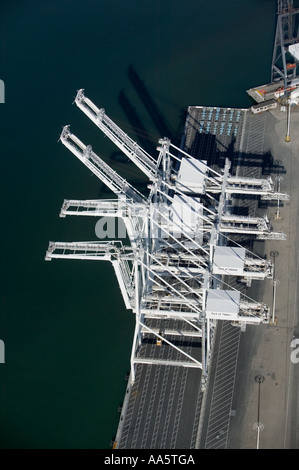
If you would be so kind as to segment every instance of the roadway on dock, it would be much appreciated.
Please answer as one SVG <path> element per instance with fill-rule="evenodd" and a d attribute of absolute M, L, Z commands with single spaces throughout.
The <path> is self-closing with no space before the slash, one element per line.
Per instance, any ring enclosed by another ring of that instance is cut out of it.
<path fill-rule="evenodd" d="M 274 181 L 280 177 L 281 191 L 289 193 L 291 200 L 285 204 L 280 202 L 279 215 L 277 219 L 277 204 L 269 204 L 266 211 L 275 231 L 283 231 L 287 236 L 287 241 L 255 241 L 248 247 L 260 255 L 275 259 L 275 273 L 274 278 L 278 280 L 275 305 L 273 301 L 273 283 L 270 279 L 264 282 L 254 281 L 247 291 L 248 296 L 264 302 L 269 305 L 274 321 L 270 324 L 258 325 L 247 325 L 245 332 L 240 333 L 238 349 L 232 340 L 233 336 L 226 336 L 227 340 L 222 354 L 219 340 L 215 347 L 217 354 L 216 368 L 220 372 L 222 359 L 223 382 L 219 381 L 212 368 L 211 372 L 211 383 L 207 392 L 206 406 L 202 410 L 202 419 L 205 424 L 202 428 L 199 448 L 256 449 L 257 445 L 262 449 L 299 449 L 299 397 L 298 393 L 299 379 L 299 356 L 290 343 L 299 336 L 298 289 L 299 273 L 299 224 L 298 219 L 299 185 L 299 136 L 296 130 L 299 126 L 299 110 L 292 106 L 291 121 L 291 142 L 285 142 L 286 128 L 286 113 L 278 109 L 258 115 L 246 114 L 236 172 L 244 176 L 271 176 Z M 218 388 L 220 384 L 223 393 L 230 377 L 226 369 L 228 356 L 233 364 L 237 360 L 236 374 L 231 377 L 233 389 L 233 397 L 229 407 L 227 403 L 228 393 L 220 394 Z M 254 200 L 248 201 L 240 200 L 239 205 L 239 212 L 257 216 L 265 213 L 265 207 L 259 207 Z M 217 401 L 213 404 L 213 395 L 222 397 L 222 405 Z M 257 424 L 260 430 L 258 443 Z M 295 362 L 290 361 L 293 352 Z M 261 379 L 259 400 L 259 378 Z"/>
<path fill-rule="evenodd" d="M 299 419 L 298 393 L 299 373 L 299 364 L 291 362 L 291 342 L 299 333 L 298 301 L 299 239 L 298 207 L 299 197 L 299 136 L 296 130 L 299 126 L 299 110 L 292 106 L 291 123 L 291 142 L 285 142 L 286 128 L 286 113 L 279 109 L 266 113 L 264 151 L 269 150 L 274 162 L 272 177 L 282 176 L 281 189 L 289 194 L 291 199 L 280 208 L 280 218 L 275 217 L 277 206 L 269 207 L 268 212 L 274 230 L 281 231 L 287 234 L 287 240 L 278 242 L 270 240 L 265 242 L 265 252 L 268 257 L 275 256 L 275 277 L 278 281 L 274 314 L 275 320 L 271 325 L 247 326 L 246 332 L 241 334 L 235 391 L 232 406 L 234 413 L 230 421 L 230 430 L 227 448 L 253 449 L 257 447 L 258 395 L 258 377 L 262 378 L 260 389 L 259 418 L 260 428 L 259 449 L 292 449 L 299 448 L 299 434 L 298 429 Z M 273 283 L 269 280 L 263 284 L 253 285 L 249 294 L 256 295 L 271 307 L 273 314 Z"/>

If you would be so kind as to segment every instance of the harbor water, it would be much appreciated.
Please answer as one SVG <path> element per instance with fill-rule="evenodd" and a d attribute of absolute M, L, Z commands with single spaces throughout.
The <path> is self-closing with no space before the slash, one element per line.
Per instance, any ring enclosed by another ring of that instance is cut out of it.
<path fill-rule="evenodd" d="M 5 346 L 5 363 L 0 363 L 0 448 L 108 449 L 115 435 L 129 371 L 131 346 L 134 330 L 134 315 L 125 308 L 112 266 L 106 262 L 63 260 L 44 261 L 48 241 L 96 241 L 94 218 L 58 217 L 63 198 L 90 199 L 115 196 L 58 141 L 63 126 L 70 123 L 72 132 L 87 144 L 118 172 L 141 190 L 146 189 L 145 178 L 113 145 L 73 103 L 77 89 L 84 88 L 87 96 L 133 138 L 155 155 L 157 140 L 166 135 L 179 145 L 188 105 L 247 107 L 252 104 L 245 90 L 269 81 L 276 19 L 276 0 L 219 0 L 215 2 L 200 0 L 112 0 L 51 0 L 2 1 L 0 8 L 0 77 L 5 85 L 5 103 L 0 103 L 1 161 L 1 195 L 0 338 Z"/>

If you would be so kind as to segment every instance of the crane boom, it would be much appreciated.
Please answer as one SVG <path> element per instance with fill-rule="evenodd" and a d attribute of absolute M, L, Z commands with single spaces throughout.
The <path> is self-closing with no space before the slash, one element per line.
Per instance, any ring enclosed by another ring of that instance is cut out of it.
<path fill-rule="evenodd" d="M 92 150 L 91 146 L 87 146 L 80 141 L 75 135 L 70 132 L 70 126 L 65 126 L 60 137 L 61 142 L 86 166 L 118 196 L 124 195 L 135 202 L 142 202 L 144 199 L 143 195 L 140 193 L 114 170 L 97 155 Z"/>
<path fill-rule="evenodd" d="M 127 157 L 135 163 L 137 167 L 147 175 L 150 180 L 154 180 L 157 172 L 157 161 L 145 151 L 121 129 L 105 114 L 105 110 L 103 108 L 99 109 L 89 98 L 85 97 L 83 89 L 80 89 L 77 93 L 75 100 L 76 105 L 99 127 L 101 131 L 113 141 Z"/>

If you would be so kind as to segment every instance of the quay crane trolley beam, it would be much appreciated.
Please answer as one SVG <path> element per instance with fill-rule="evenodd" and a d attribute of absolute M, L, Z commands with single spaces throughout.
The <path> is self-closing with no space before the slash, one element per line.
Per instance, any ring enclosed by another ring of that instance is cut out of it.
<path fill-rule="evenodd" d="M 263 259 L 240 246 L 226 246 L 224 241 L 229 240 L 229 234 L 251 234 L 263 239 L 271 238 L 284 240 L 285 234 L 272 232 L 267 217 L 241 217 L 230 214 L 228 201 L 232 194 L 254 195 L 261 198 L 287 200 L 289 195 L 277 192 L 271 179 L 244 178 L 229 175 L 230 165 L 227 160 L 223 170 L 218 171 L 208 166 L 206 161 L 198 160 L 174 145 L 165 137 L 159 141 L 157 159 L 148 154 L 110 119 L 103 109 L 98 108 L 80 89 L 74 102 L 96 125 L 150 180 L 148 197 L 142 194 L 115 171 L 95 153 L 90 145 L 86 145 L 70 131 L 70 126 L 64 126 L 59 140 L 93 173 L 115 194 L 115 199 L 78 200 L 70 199 L 64 201 L 59 216 L 84 216 L 121 218 L 124 222 L 130 244 L 126 246 L 119 240 L 88 242 L 50 242 L 45 259 L 74 259 L 112 262 L 126 307 L 134 312 L 136 321 L 131 357 L 131 379 L 134 383 L 137 364 L 143 363 L 198 368 L 202 370 L 202 388 L 206 383 L 215 323 L 219 318 L 241 326 L 269 322 L 270 316 L 268 307 L 225 283 L 226 276 L 236 276 L 246 281 L 273 278 L 272 261 Z M 172 348 L 178 352 L 179 359 L 167 359 L 160 356 L 148 357 L 141 353 L 143 342 L 148 337 L 155 338 L 157 346 Z M 200 343 L 201 348 L 188 349 L 171 338 L 178 336 L 190 338 Z"/>

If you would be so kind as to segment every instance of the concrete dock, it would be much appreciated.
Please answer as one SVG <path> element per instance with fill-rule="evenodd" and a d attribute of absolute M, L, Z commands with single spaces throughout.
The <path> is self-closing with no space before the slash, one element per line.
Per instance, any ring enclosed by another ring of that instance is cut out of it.
<path fill-rule="evenodd" d="M 259 449 L 295 449 L 299 447 L 298 419 L 299 415 L 298 400 L 299 364 L 290 360 L 293 349 L 290 344 L 294 338 L 298 338 L 298 264 L 299 260 L 298 255 L 299 240 L 298 236 L 299 168 L 299 111 L 297 107 L 291 107 L 291 142 L 285 142 L 287 125 L 286 114 L 278 109 L 265 113 L 264 153 L 269 152 L 273 160 L 272 177 L 282 176 L 281 189 L 290 195 L 290 201 L 281 207 L 277 218 L 277 206 L 267 208 L 274 229 L 283 230 L 287 235 L 287 242 L 265 241 L 265 253 L 275 258 L 275 277 L 278 281 L 275 300 L 274 323 L 257 327 L 248 326 L 245 333 L 241 333 L 236 383 L 232 405 L 235 415 L 231 418 L 228 448 L 248 449 L 257 447 L 258 387 L 257 377 L 261 375 L 259 413 L 260 430 L 259 441 Z M 267 304 L 273 308 L 273 282 L 251 287 Z"/>
<path fill-rule="evenodd" d="M 248 95 L 254 100 L 258 103 L 261 103 L 272 99 L 275 98 L 275 93 L 280 90 L 283 86 L 284 85 L 283 80 L 279 80 L 278 82 L 266 84 L 251 88 L 251 89 L 247 90 Z"/>
<path fill-rule="evenodd" d="M 184 148 L 195 157 L 207 160 L 208 165 L 221 167 L 226 156 L 232 161 L 232 171 L 239 175 L 257 177 L 271 176 L 279 182 L 281 191 L 287 192 L 291 198 L 289 202 L 280 202 L 278 215 L 277 201 L 259 203 L 257 199 L 243 198 L 234 201 L 239 213 L 257 216 L 267 213 L 275 231 L 282 231 L 287 234 L 287 241 L 257 240 L 251 235 L 241 242 L 260 255 L 275 259 L 276 298 L 273 312 L 273 281 L 269 279 L 263 282 L 253 281 L 251 287 L 239 286 L 251 297 L 270 306 L 274 321 L 266 325 L 247 325 L 245 332 L 229 323 L 218 321 L 216 331 L 207 387 L 203 394 L 200 387 L 201 371 L 170 366 L 138 364 L 137 378 L 133 386 L 128 385 L 116 438 L 116 448 L 150 448 L 253 449 L 258 446 L 267 449 L 299 448 L 298 425 L 298 402 L 299 364 L 291 362 L 292 340 L 299 337 L 297 298 L 298 270 L 298 244 L 299 158 L 299 110 L 293 106 L 291 110 L 290 142 L 286 142 L 287 116 L 280 106 L 273 110 L 253 115 L 249 109 L 215 108 L 195 106 L 189 108 L 185 135 Z M 158 347 L 148 339 L 146 355 L 152 354 L 169 359 L 166 345 Z M 186 347 L 200 349 L 200 345 L 186 341 Z M 230 278 L 232 285 L 237 281 Z"/>

